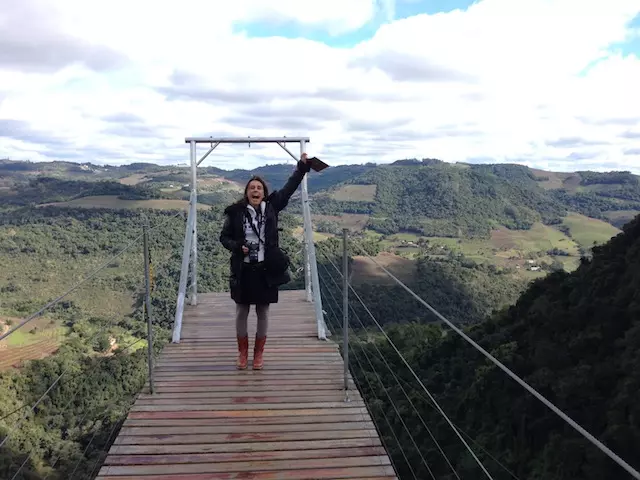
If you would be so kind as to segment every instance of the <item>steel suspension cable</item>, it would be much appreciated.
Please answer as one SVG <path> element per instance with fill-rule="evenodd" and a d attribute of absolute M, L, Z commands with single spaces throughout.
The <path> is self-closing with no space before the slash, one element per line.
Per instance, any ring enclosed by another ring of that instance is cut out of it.
<path fill-rule="evenodd" d="M 515 480 L 520 480 L 518 476 L 516 475 L 484 447 L 458 425 L 452 422 L 457 430 L 460 432 L 501 468 Z M 417 390 L 414 392 L 428 405 L 432 408 L 437 411 L 437 409 L 430 400 L 421 392 Z M 366 330 L 366 327 L 354 307 L 350 305 L 351 311 L 359 322 L 362 328 Z M 413 385 L 404 379 L 398 377 L 392 369 L 389 370 L 397 381 L 404 383 L 408 387 L 413 388 Z M 416 407 L 414 407 L 416 413 L 420 418 L 424 426 L 424 421 L 418 412 Z M 432 438 L 439 449 L 441 447 L 433 435 Z M 328 253 L 319 248 L 322 254 L 328 257 Z M 384 354 L 379 352 L 382 359 L 387 363 Z M 323 265 L 322 266 L 326 272 L 327 266 Z M 395 296 L 396 301 L 401 299 L 397 296 Z M 413 404 L 409 398 L 406 399 L 413 405 Z M 373 343 L 377 350 L 379 351 L 375 343 Z M 425 426 L 430 434 L 432 432 Z M 404 395 L 408 398 L 408 393 Z M 405 390 L 400 386 L 403 391 Z"/>
<path fill-rule="evenodd" d="M 434 475 L 428 463 L 424 457 L 421 451 L 398 409 L 386 388 L 379 373 L 373 365 L 369 356 L 364 349 L 362 353 L 365 357 L 372 371 L 375 375 L 397 416 L 408 435 L 413 445 L 427 470 L 433 480 L 436 480 Z M 351 342 L 347 337 L 350 349 L 355 355 L 355 350 L 351 350 Z M 328 274 L 334 284 L 336 284 L 335 279 L 329 274 Z M 351 330 L 355 333 L 354 329 L 350 326 L 347 327 L 352 329 Z M 374 392 L 370 383 L 369 384 L 371 391 Z M 332 293 L 331 295 L 336 302 L 335 298 Z M 362 364 L 358 362 L 361 368 L 362 370 Z M 327 272 L 326 267 L 323 266 Z"/>
<path fill-rule="evenodd" d="M 414 480 L 418 480 L 416 475 L 405 453 L 401 443 L 390 422 L 384 410 L 380 409 L 384 419 L 391 433 L 397 444 L 401 454 L 404 459 L 407 466 L 413 476 Z M 378 430 L 378 434 L 386 450 L 389 451 L 389 450 L 384 441 L 384 434 L 376 428 Z M 354 374 L 353 379 L 358 390 L 362 390 L 361 385 L 356 376 Z M 357 356 L 353 355 L 361 370 L 363 370 L 362 364 Z M 365 375 L 365 379 L 371 391 L 375 392 L 369 380 Z M 336 303 L 336 307 L 340 310 L 340 306 L 333 296 L 334 303 Z M 373 420 L 372 408 L 369 408 L 371 417 Z M 335 312 L 332 307 L 328 304 L 329 307 L 335 315 Z M 398 470 L 394 463 L 394 469 L 398 472 Z M 376 399 L 378 399 L 377 395 L 373 393 Z M 390 454 L 389 459 L 393 462 Z"/>
<path fill-rule="evenodd" d="M 585 429 L 517 375 L 483 348 L 429 304 L 420 297 L 383 266 L 378 263 L 374 258 L 370 256 L 362 246 L 358 245 L 361 251 L 374 263 L 379 267 L 391 278 L 409 293 L 418 301 L 481 353 L 494 364 L 560 417 L 582 435 L 602 452 L 624 469 L 633 477 L 640 480 L 640 473 Z"/>
<path fill-rule="evenodd" d="M 456 478 L 461 480 L 459 476 L 448 457 L 437 440 L 414 404 L 411 400 L 408 394 L 400 382 L 397 376 L 376 344 L 376 342 L 371 342 L 383 362 L 393 377 L 405 397 L 408 401 L 416 415 L 443 457 Z M 348 305 L 352 313 L 358 321 L 363 329 L 366 329 L 364 323 L 356 312 L 352 305 Z M 328 271 L 327 266 L 323 265 L 322 266 L 325 270 L 336 286 L 338 288 L 338 283 Z M 355 333 L 354 327 L 350 327 L 353 332 Z M 326 253 L 322 252 L 327 257 Z"/>
<path fill-rule="evenodd" d="M 17 325 L 0 336 L 0 341 L 1 341 L 12 334 L 19 329 L 58 303 L 108 267 L 112 262 L 124 254 L 132 247 L 135 245 L 139 245 L 140 240 L 143 238 L 143 234 L 140 234 L 107 261 L 94 270 L 62 294 L 42 307 L 41 309 L 30 315 Z M 171 220 L 182 214 L 180 211 L 179 213 L 170 217 L 165 221 L 149 229 L 149 231 L 153 230 L 167 224 Z"/>
<path fill-rule="evenodd" d="M 347 282 L 351 290 L 384 336 L 424 391 L 428 396 L 436 407 L 439 412 L 445 419 L 449 425 L 472 456 L 475 461 L 479 466 L 488 479 L 493 480 L 493 478 L 486 469 L 473 450 L 460 434 L 450 419 L 424 384 L 404 357 L 397 347 L 386 333 L 383 328 L 359 295 L 353 288 L 350 282 Z M 342 278 L 342 273 L 331 260 L 331 259 L 327 257 L 334 268 Z"/>

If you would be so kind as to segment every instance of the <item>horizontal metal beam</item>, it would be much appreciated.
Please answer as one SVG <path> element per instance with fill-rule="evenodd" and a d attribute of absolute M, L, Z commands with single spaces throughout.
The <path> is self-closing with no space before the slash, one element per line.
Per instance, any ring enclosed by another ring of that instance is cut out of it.
<path fill-rule="evenodd" d="M 310 142 L 309 137 L 189 137 L 185 139 L 185 143 L 195 142 L 196 143 L 275 143 L 289 143 Z"/>

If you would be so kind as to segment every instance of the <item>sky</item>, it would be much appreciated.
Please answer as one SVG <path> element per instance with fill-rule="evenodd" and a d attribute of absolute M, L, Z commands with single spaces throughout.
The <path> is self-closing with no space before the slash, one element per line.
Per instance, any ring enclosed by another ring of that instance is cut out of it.
<path fill-rule="evenodd" d="M 640 174 L 640 1 L 634 0 L 285 0 L 189 0 L 154 2 L 147 0 L 0 0 L 0 158 L 39 161 L 61 160 L 115 165 L 136 162 L 183 165 L 189 161 L 189 148 L 183 139 L 193 136 L 219 137 L 310 136 L 307 151 L 333 165 L 373 162 L 384 163 L 407 158 L 437 158 L 448 162 L 517 163 L 555 171 L 598 170 L 629 170 Z M 221 145 L 202 164 L 225 168 L 249 168 L 292 160 L 278 145 Z M 198 156 L 205 154 L 208 145 L 199 145 Z"/>

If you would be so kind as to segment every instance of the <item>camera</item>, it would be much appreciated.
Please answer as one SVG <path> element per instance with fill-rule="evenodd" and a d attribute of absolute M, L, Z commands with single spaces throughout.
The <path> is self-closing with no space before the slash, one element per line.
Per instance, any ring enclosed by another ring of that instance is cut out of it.
<path fill-rule="evenodd" d="M 246 245 L 249 251 L 248 254 L 250 263 L 258 263 L 259 244 L 254 242 L 250 242 Z"/>

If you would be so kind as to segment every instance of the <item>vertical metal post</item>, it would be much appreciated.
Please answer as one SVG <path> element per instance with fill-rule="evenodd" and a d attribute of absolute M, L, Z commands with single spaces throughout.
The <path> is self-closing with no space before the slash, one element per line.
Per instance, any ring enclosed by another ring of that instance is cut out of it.
<path fill-rule="evenodd" d="M 349 331 L 348 296 L 348 281 L 349 277 L 348 268 L 348 229 L 344 228 L 343 231 L 343 264 L 342 268 L 343 282 L 343 347 L 344 369 L 344 384 L 345 392 L 348 392 L 348 372 L 349 354 L 348 341 Z"/>
<path fill-rule="evenodd" d="M 191 185 L 192 197 L 195 207 L 193 210 L 193 233 L 191 247 L 191 292 L 190 305 L 197 305 L 197 269 L 198 265 L 197 258 L 197 173 L 196 142 L 191 140 L 190 145 L 191 173 Z"/>
<path fill-rule="evenodd" d="M 303 177 L 303 188 L 302 192 L 303 200 L 303 215 L 305 223 L 305 239 L 306 251 L 307 272 L 304 273 L 310 277 L 309 280 L 310 285 L 307 287 L 307 299 L 309 302 L 311 293 L 316 315 L 318 338 L 324 340 L 327 338 L 327 330 L 323 313 L 319 279 L 315 251 L 315 245 L 313 239 L 313 233 L 311 217 L 311 213 L 306 182 L 307 176 Z M 306 143 L 303 139 L 300 143 L 301 154 L 305 152 Z"/>
<path fill-rule="evenodd" d="M 303 178 L 301 188 L 301 195 L 303 215 L 303 235 L 305 247 L 304 250 L 304 263 L 305 285 L 306 298 L 308 302 L 312 302 L 311 277 L 311 271 L 309 251 L 309 241 L 313 240 L 311 229 L 310 209 L 308 209 L 308 190 L 307 177 L 306 174 Z M 300 158 L 304 152 L 305 153 L 306 148 L 305 141 L 300 141 Z"/>
<path fill-rule="evenodd" d="M 194 220 L 193 216 L 195 205 L 193 202 L 193 193 L 192 191 L 185 230 L 185 236 L 184 240 L 178 293 L 172 338 L 172 343 L 179 343 L 181 336 L 182 319 L 183 315 L 189 266 Z"/>
<path fill-rule="evenodd" d="M 144 252 L 145 274 L 145 308 L 147 316 L 148 339 L 148 359 L 149 381 L 150 391 L 152 395 L 154 392 L 153 369 L 153 340 L 152 321 L 151 298 L 150 275 L 150 262 L 148 240 L 148 227 L 145 223 L 143 227 L 143 244 Z"/>

